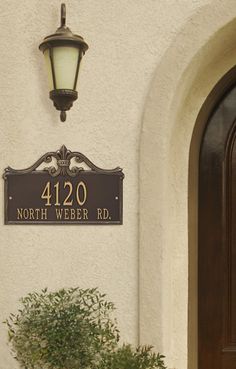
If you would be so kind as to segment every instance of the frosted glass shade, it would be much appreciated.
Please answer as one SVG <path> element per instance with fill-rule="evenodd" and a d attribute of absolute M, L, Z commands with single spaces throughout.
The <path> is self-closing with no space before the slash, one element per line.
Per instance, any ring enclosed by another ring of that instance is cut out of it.
<path fill-rule="evenodd" d="M 46 49 L 44 52 L 45 61 L 47 73 L 49 89 L 50 91 L 54 89 L 53 82 L 52 71 L 51 62 L 49 54 L 49 49 Z"/>
<path fill-rule="evenodd" d="M 66 89 L 75 90 L 76 88 L 78 74 L 77 67 L 80 61 L 79 56 L 80 51 L 78 48 L 69 46 L 58 46 L 44 51 L 45 60 L 48 74 L 48 78 L 50 91 L 58 89 Z"/>

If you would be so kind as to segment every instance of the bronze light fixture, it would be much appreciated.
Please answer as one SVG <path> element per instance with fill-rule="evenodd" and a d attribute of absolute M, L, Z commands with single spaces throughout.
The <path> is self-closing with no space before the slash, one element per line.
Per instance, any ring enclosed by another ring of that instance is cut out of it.
<path fill-rule="evenodd" d="M 81 36 L 72 33 L 72 32 L 66 25 L 66 8 L 65 4 L 61 4 L 61 25 L 55 33 L 44 38 L 43 42 L 39 45 L 39 49 L 44 53 L 48 75 L 50 92 L 49 96 L 57 110 L 61 111 L 60 117 L 63 122 L 66 120 L 66 111 L 72 107 L 73 103 L 78 98 L 77 85 L 78 75 L 81 61 L 83 56 L 88 48 L 87 44 Z"/>

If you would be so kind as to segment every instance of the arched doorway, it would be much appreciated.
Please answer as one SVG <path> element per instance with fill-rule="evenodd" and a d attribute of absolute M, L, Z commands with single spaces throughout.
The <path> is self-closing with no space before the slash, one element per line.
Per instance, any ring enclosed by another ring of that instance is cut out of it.
<path fill-rule="evenodd" d="M 197 331 L 197 283 L 198 205 L 198 163 L 200 142 L 203 128 L 195 122 L 207 96 L 220 78 L 235 65 L 236 55 L 235 39 L 236 23 L 233 10 L 234 5 L 231 1 L 223 4 L 224 11 L 215 13 L 213 28 L 205 30 L 207 16 L 211 18 L 215 8 L 215 2 L 208 5 L 187 22 L 158 64 L 146 103 L 140 142 L 140 212 L 139 235 L 139 335 L 141 343 L 150 343 L 166 355 L 166 363 L 169 368 L 198 369 Z M 221 93 L 214 97 L 212 106 L 208 98 L 208 107 L 205 106 L 205 117 L 212 109 L 229 87 L 228 82 L 226 90 L 221 85 Z M 191 154 L 189 159 L 189 149 Z"/>
<path fill-rule="evenodd" d="M 203 106 L 198 117 L 195 131 L 201 132 L 199 162 L 198 201 L 198 368 L 213 369 L 235 369 L 236 365 L 236 234 L 235 229 L 236 207 L 236 76 L 236 68 L 233 68 L 223 77 L 210 94 Z M 190 175 L 194 168 L 190 168 Z"/>

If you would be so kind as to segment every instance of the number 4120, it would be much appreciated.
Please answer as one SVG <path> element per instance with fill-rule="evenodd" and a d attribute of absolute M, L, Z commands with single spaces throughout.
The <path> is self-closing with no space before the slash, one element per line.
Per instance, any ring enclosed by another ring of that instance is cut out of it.
<path fill-rule="evenodd" d="M 83 206 L 85 203 L 87 199 L 87 189 L 85 184 L 82 180 L 77 184 L 76 188 L 75 193 L 76 200 L 79 206 Z M 64 207 L 65 206 L 72 206 L 74 201 L 72 197 L 73 193 L 73 186 L 71 182 L 65 180 L 63 188 L 68 191 L 66 196 L 62 203 Z M 41 199 L 46 200 L 45 206 L 51 206 L 51 198 L 52 196 L 51 183 L 52 182 L 48 181 L 41 195 Z M 61 184 L 62 183 L 58 182 L 53 186 L 53 188 L 55 192 L 55 201 L 54 205 L 56 206 L 60 206 L 62 201 L 61 196 L 61 192 L 60 190 Z"/>

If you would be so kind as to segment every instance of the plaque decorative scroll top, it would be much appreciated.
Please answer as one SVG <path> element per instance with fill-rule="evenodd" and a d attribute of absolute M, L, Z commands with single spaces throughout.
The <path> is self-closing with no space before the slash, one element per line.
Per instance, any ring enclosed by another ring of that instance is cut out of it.
<path fill-rule="evenodd" d="M 82 167 L 76 166 L 71 167 L 71 162 L 73 158 L 76 164 L 80 164 L 84 163 L 91 170 L 97 173 L 107 174 L 122 173 L 122 168 L 118 167 L 109 170 L 105 169 L 101 169 L 94 164 L 83 154 L 79 152 L 73 152 L 67 149 L 64 144 L 58 151 L 54 152 L 49 152 L 45 154 L 31 166 L 25 169 L 21 170 L 17 170 L 10 167 L 7 167 L 3 176 L 4 179 L 6 179 L 6 175 L 10 173 L 15 174 L 23 174 L 30 173 L 38 169 L 41 164 L 47 164 L 52 162 L 54 157 L 56 161 L 57 166 L 53 165 L 54 166 L 44 167 L 43 170 L 48 172 L 52 177 L 56 177 L 60 175 L 64 176 L 67 175 L 73 177 L 77 176 L 80 172 L 86 170 Z"/>

